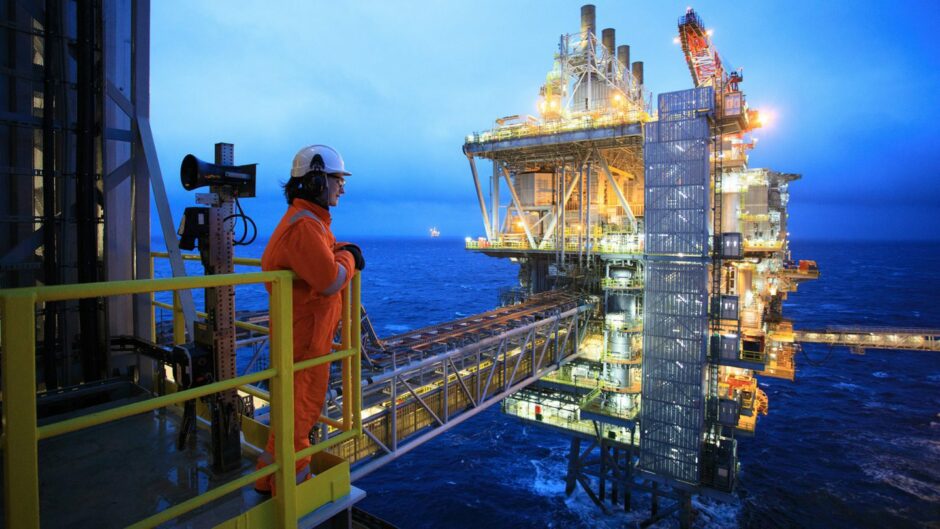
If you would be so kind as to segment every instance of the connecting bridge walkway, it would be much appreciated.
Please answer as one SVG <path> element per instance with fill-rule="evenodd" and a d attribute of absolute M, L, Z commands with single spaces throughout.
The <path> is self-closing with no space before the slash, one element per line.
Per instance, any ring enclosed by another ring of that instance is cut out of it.
<path fill-rule="evenodd" d="M 413 331 L 385 339 L 382 348 L 373 347 L 364 361 L 362 380 L 362 415 L 364 436 L 337 445 L 330 451 L 351 463 L 351 476 L 354 481 L 497 403 L 510 394 L 536 381 L 576 356 L 593 306 L 589 301 L 567 292 L 551 292 L 533 296 L 523 303 Z"/>
<path fill-rule="evenodd" d="M 824 330 L 794 330 L 795 341 L 806 343 L 817 343 L 835 346 L 845 346 L 851 348 L 853 352 L 863 353 L 865 349 L 884 349 L 929 351 L 940 352 L 940 330 L 867 327 L 830 327 Z"/>

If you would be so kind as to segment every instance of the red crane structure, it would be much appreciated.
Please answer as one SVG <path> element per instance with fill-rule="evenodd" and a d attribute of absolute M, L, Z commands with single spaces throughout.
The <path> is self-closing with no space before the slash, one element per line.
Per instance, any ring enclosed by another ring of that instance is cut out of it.
<path fill-rule="evenodd" d="M 711 30 L 707 30 L 701 18 L 692 8 L 688 8 L 685 15 L 681 16 L 678 22 L 679 38 L 695 87 L 710 86 L 714 88 L 716 97 L 716 107 L 719 111 L 719 126 L 722 133 L 746 132 L 761 125 L 757 111 L 748 111 L 744 96 L 739 87 L 739 83 L 743 81 L 743 75 L 740 70 L 731 69 L 722 60 L 711 39 Z"/>

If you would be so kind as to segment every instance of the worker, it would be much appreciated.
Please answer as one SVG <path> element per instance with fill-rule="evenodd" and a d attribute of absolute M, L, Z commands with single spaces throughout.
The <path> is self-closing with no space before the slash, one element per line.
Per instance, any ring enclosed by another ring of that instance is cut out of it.
<path fill-rule="evenodd" d="M 337 206 L 339 198 L 344 192 L 345 178 L 351 174 L 345 170 L 344 161 L 337 151 L 325 145 L 311 145 L 301 149 L 294 158 L 289 181 L 282 187 L 289 206 L 270 239 L 262 256 L 262 271 L 291 270 L 296 274 L 293 285 L 293 361 L 297 362 L 329 354 L 341 314 L 341 292 L 348 284 L 355 273 L 366 266 L 359 246 L 349 243 L 337 243 L 331 229 L 330 208 Z M 317 424 L 325 401 L 330 371 L 329 364 L 322 364 L 294 373 L 294 446 L 295 452 L 308 446 L 312 428 Z M 265 450 L 258 459 L 257 468 L 261 468 L 274 462 L 274 436 L 272 431 Z M 296 461 L 296 478 L 299 483 L 309 478 L 310 456 Z M 274 475 L 256 481 L 255 490 L 262 494 L 273 494 Z"/>

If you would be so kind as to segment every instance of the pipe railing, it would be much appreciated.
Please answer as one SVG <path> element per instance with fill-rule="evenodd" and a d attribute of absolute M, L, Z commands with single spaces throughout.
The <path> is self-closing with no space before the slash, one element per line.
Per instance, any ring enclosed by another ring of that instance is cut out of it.
<path fill-rule="evenodd" d="M 39 461 L 39 441 L 235 388 L 242 388 L 265 379 L 270 380 L 271 424 L 276 440 L 274 463 L 221 485 L 133 524 L 135 528 L 155 527 L 224 496 L 261 478 L 274 474 L 278 493 L 273 499 L 276 527 L 294 526 L 298 518 L 313 510 L 298 513 L 299 496 L 294 471 L 296 461 L 361 435 L 360 322 L 350 314 L 360 314 L 360 275 L 356 274 L 348 288 L 343 291 L 343 329 L 341 351 L 294 364 L 292 350 L 293 274 L 290 270 L 157 279 L 118 281 L 9 289 L 0 292 L 0 336 L 3 391 L 2 399 L 4 478 L 4 506 L 6 527 L 36 528 L 40 526 Z M 119 407 L 39 426 L 36 401 L 36 307 L 37 303 L 169 291 L 263 283 L 271 284 L 270 305 L 271 368 L 259 372 L 188 389 Z M 343 418 L 329 423 L 343 432 L 295 453 L 293 445 L 294 413 L 293 372 L 335 360 L 342 361 L 343 393 L 352 397 L 342 405 Z M 236 260 L 236 264 L 256 264 L 247 260 Z"/>

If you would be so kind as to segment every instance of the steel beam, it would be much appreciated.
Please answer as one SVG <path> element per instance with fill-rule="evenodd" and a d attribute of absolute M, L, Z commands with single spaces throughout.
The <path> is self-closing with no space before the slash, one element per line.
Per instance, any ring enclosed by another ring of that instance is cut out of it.
<path fill-rule="evenodd" d="M 477 170 L 473 155 L 467 154 L 468 161 L 470 165 L 472 175 L 484 223 L 486 238 L 491 241 L 494 240 L 493 234 L 491 230 L 491 226 L 487 211 L 485 199 L 483 195 L 482 189 L 480 184 Z"/>
<path fill-rule="evenodd" d="M 537 248 L 528 223 L 528 219 L 527 219 L 516 191 L 509 178 L 509 170 L 503 165 L 502 170 L 504 179 L 509 189 L 513 203 L 521 222 L 531 249 Z"/>

